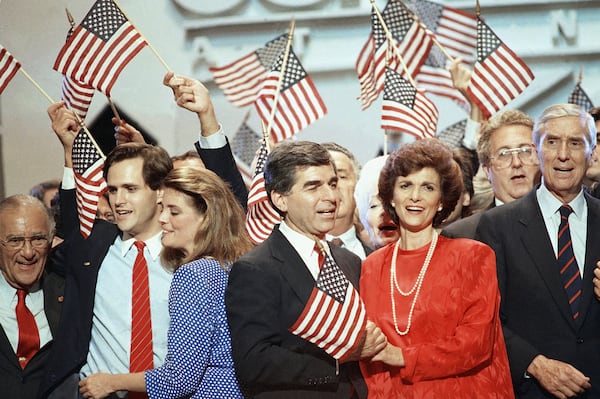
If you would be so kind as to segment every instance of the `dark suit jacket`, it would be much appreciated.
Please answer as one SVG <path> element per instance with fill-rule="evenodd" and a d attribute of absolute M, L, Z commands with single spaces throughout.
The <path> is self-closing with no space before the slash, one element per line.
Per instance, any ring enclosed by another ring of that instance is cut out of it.
<path fill-rule="evenodd" d="M 365 398 L 367 389 L 356 361 L 340 365 L 340 376 L 336 375 L 334 359 L 315 345 L 289 332 L 288 328 L 297 320 L 309 298 L 315 282 L 302 259 L 276 226 L 267 240 L 233 264 L 226 293 L 226 305 L 232 340 L 233 357 L 237 374 L 242 386 L 247 388 L 255 398 L 349 398 L 353 386 L 360 398 Z M 332 256 L 354 286 L 358 288 L 360 272 L 360 259 L 348 250 L 331 245 Z"/>
<path fill-rule="evenodd" d="M 441 231 L 441 235 L 450 238 L 467 238 L 474 239 L 476 234 L 476 230 L 481 218 L 482 214 L 488 210 L 495 208 L 495 201 L 492 201 L 491 205 L 484 210 L 481 211 L 465 218 L 459 219 L 455 221 L 447 226 Z"/>
<path fill-rule="evenodd" d="M 14 350 L 9 341 L 2 327 L 0 325 L 0 397 L 20 399 L 35 399 L 39 387 L 53 342 L 52 341 L 43 346 L 34 356 L 27 365 L 25 369 L 21 368 Z M 52 335 L 56 336 L 63 300 L 64 279 L 53 273 L 45 274 L 41 282 L 44 293 L 44 309 Z"/>
<path fill-rule="evenodd" d="M 600 398 L 600 303 L 593 295 L 593 270 L 600 257 L 600 201 L 585 194 L 588 210 L 586 249 L 580 315 L 577 320 L 573 320 L 567 298 L 560 279 L 558 264 L 541 213 L 534 190 L 525 197 L 487 212 L 482 215 L 477 231 L 476 238 L 490 245 L 496 252 L 498 281 L 502 298 L 500 312 L 514 386 L 518 397 L 527 398 L 546 397 L 534 378 L 524 378 L 525 370 L 536 355 L 542 354 L 549 358 L 567 362 L 591 378 L 592 387 L 586 398 Z"/>
<path fill-rule="evenodd" d="M 79 223 L 76 210 L 75 190 L 64 190 L 60 189 L 61 217 L 65 233 L 64 249 L 60 252 L 66 254 L 62 262 L 66 262 L 65 296 L 67 299 L 65 303 L 59 329 L 49 362 L 48 371 L 40 388 L 40 397 L 44 398 L 72 375 L 77 374 L 86 361 L 90 342 L 95 291 L 99 269 L 110 247 L 120 232 L 116 225 L 102 220 L 96 220 L 90 236 L 84 240 L 79 231 Z M 219 149 L 203 150 L 197 146 L 200 155 L 207 168 L 212 170 L 230 185 L 237 194 L 239 202 L 242 195 L 244 204 L 247 198 L 247 191 L 235 164 L 229 144 Z"/>

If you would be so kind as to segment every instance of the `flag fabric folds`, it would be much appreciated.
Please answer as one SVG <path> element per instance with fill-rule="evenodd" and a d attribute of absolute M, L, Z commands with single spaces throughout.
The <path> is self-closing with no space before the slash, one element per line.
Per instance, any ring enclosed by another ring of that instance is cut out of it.
<path fill-rule="evenodd" d="M 275 225 L 281 222 L 281 217 L 273 207 L 268 198 L 265 186 L 264 173 L 263 173 L 268 154 L 265 140 L 263 138 L 256 161 L 255 174 L 249 190 L 247 207 L 246 222 L 246 229 L 253 243 L 257 245 L 263 242 L 271 233 Z"/>
<path fill-rule="evenodd" d="M 283 65 L 285 54 L 280 54 L 271 71 L 266 77 L 255 103 L 256 110 L 265 126 L 270 126 L 270 135 L 276 143 L 292 136 L 326 114 L 327 110 L 325 105 L 312 80 L 303 67 L 290 46 L 285 67 Z M 276 111 L 272 112 L 276 100 Z M 280 88 L 279 82 L 283 71 Z M 271 114 L 274 114 L 271 122 Z"/>
<path fill-rule="evenodd" d="M 298 319 L 288 330 L 292 333 L 320 347 L 335 359 L 342 360 L 353 352 L 361 338 L 361 333 L 365 329 L 367 320 L 364 305 L 356 290 L 330 255 L 325 252 L 323 265 L 318 275 L 317 280 L 306 305 Z"/>
<path fill-rule="evenodd" d="M 440 44 L 452 58 L 462 58 L 464 63 L 470 65 L 474 65 L 477 42 L 477 15 L 426 0 L 421 0 L 407 4 L 434 35 Z M 423 89 L 432 94 L 450 98 L 464 108 L 468 108 L 468 103 L 463 95 L 455 88 L 449 71 L 450 61 L 437 46 L 434 46 L 416 78 L 416 83 Z"/>
<path fill-rule="evenodd" d="M 381 128 L 394 130 L 410 134 L 417 138 L 421 138 L 434 137 L 436 130 L 439 113 L 434 103 L 426 97 L 424 91 L 416 88 L 413 84 L 405 79 L 392 69 L 388 68 L 386 74 L 382 108 L 382 121 Z"/>
<path fill-rule="evenodd" d="M 7 51 L 4 47 L 0 45 L 0 94 L 1 94 L 19 70 L 21 66 L 20 62 L 15 59 L 11 53 Z"/>
<path fill-rule="evenodd" d="M 534 75 L 525 63 L 508 47 L 496 35 L 482 20 L 478 17 L 477 38 L 477 61 L 473 70 L 470 84 L 467 90 L 468 97 L 479 107 L 486 118 L 488 118 L 525 90 L 534 78 Z"/>
<path fill-rule="evenodd" d="M 583 89 L 580 82 L 578 82 L 569 96 L 568 103 L 577 105 L 584 109 L 587 112 L 594 107 L 593 103 L 587 94 Z"/>
<path fill-rule="evenodd" d="M 95 218 L 98 205 L 98 199 L 103 193 L 107 187 L 103 174 L 104 157 L 94 144 L 86 132 L 81 128 L 73 143 L 72 156 L 73 168 L 76 186 L 76 197 L 80 226 L 80 232 L 83 237 L 87 238 L 91 232 Z"/>
<path fill-rule="evenodd" d="M 465 118 L 447 127 L 438 133 L 437 136 L 438 139 L 452 148 L 458 148 L 462 147 L 462 142 L 465 134 L 465 130 L 467 125 L 467 119 Z"/>
<path fill-rule="evenodd" d="M 257 133 L 244 121 L 238 129 L 231 143 L 232 150 L 236 163 L 237 167 L 241 174 L 246 186 L 250 187 L 254 175 L 251 168 L 251 165 L 260 147 L 260 142 L 261 136 Z"/>
<path fill-rule="evenodd" d="M 378 97 L 383 88 L 386 67 L 391 68 L 402 74 L 407 70 L 411 77 L 415 77 L 426 60 L 433 44 L 431 35 L 422 25 L 418 23 L 402 5 L 395 1 L 389 1 L 381 14 L 384 21 L 393 38 L 391 42 L 387 37 L 384 29 L 374 9 L 371 14 L 372 26 L 372 31 L 358 57 L 355 68 L 357 72 L 361 90 L 362 109 L 368 108 Z M 396 50 L 391 47 L 395 46 Z"/>
<path fill-rule="evenodd" d="M 81 23 L 75 29 L 72 35 L 67 42 L 61 49 L 53 67 L 57 71 L 77 81 L 86 83 L 104 93 L 108 96 L 120 73 L 125 67 L 147 44 L 141 35 L 128 20 L 112 0 L 97 0 Z"/>
<path fill-rule="evenodd" d="M 209 68 L 213 75 L 215 82 L 223 91 L 227 99 L 233 104 L 239 107 L 243 107 L 252 104 L 255 100 L 266 76 L 279 56 L 284 51 L 288 38 L 289 34 L 283 34 L 268 42 L 264 46 L 245 56 L 227 65 L 220 67 L 213 67 Z"/>

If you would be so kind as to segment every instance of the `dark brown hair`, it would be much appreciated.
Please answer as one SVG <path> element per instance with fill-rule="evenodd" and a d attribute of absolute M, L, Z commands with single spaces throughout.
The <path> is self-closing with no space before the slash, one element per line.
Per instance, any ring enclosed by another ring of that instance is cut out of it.
<path fill-rule="evenodd" d="M 106 158 L 103 170 L 105 179 L 108 175 L 108 171 L 113 164 L 126 160 L 140 158 L 143 160 L 143 168 L 142 173 L 145 183 L 153 190 L 159 189 L 163 180 L 172 168 L 172 162 L 169 155 L 166 150 L 160 147 L 143 143 L 132 142 L 119 145 L 112 150 Z"/>

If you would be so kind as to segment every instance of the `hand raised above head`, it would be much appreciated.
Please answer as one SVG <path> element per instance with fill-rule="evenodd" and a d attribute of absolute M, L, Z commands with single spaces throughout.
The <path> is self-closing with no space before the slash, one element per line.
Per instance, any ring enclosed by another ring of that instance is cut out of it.
<path fill-rule="evenodd" d="M 116 146 L 124 143 L 132 142 L 145 143 L 145 140 L 142 134 L 134 127 L 123 120 L 122 121 L 115 117 L 111 119 L 115 127 L 115 132 L 114 136 L 116 141 Z"/>

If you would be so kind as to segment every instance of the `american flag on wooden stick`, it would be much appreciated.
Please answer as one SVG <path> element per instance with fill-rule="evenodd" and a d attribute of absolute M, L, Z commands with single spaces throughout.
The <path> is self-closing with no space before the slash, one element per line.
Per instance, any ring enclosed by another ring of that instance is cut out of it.
<path fill-rule="evenodd" d="M 280 54 L 271 71 L 266 78 L 255 102 L 256 109 L 264 125 L 271 127 L 269 132 L 275 143 L 290 137 L 325 115 L 327 111 L 326 107 L 312 80 L 303 67 L 290 46 L 285 67 L 283 68 L 285 53 Z M 281 85 L 279 83 L 282 72 Z M 273 111 L 276 102 L 276 109 Z"/>
<path fill-rule="evenodd" d="M 593 103 L 587 94 L 581 86 L 581 82 L 578 82 L 570 94 L 568 99 L 568 103 L 577 105 L 584 109 L 587 112 L 594 107 Z"/>
<path fill-rule="evenodd" d="M 367 322 L 365 307 L 357 291 L 347 278 L 344 273 L 329 254 L 323 250 L 324 254 L 324 261 L 308 301 L 299 318 L 288 330 L 292 333 L 316 345 L 324 350 L 335 359 L 342 360 L 353 352 L 359 343 Z"/>
<path fill-rule="evenodd" d="M 385 24 L 393 37 L 392 41 L 388 40 L 384 29 L 375 9 L 372 10 L 371 18 L 372 22 L 372 31 L 358 57 L 355 68 L 357 72 L 361 90 L 362 109 L 366 109 L 376 100 L 383 88 L 386 67 L 391 68 L 404 75 L 405 70 L 398 56 L 401 57 L 410 75 L 414 78 L 427 58 L 433 42 L 430 34 L 423 26 L 416 22 L 410 14 L 402 5 L 395 1 L 389 1 L 381 14 Z M 393 50 L 392 46 L 395 46 L 397 50 Z"/>
<path fill-rule="evenodd" d="M 221 67 L 213 67 L 209 68 L 213 75 L 215 82 L 223 91 L 227 99 L 233 104 L 239 107 L 243 107 L 251 104 L 255 101 L 264 80 L 281 53 L 284 51 L 288 38 L 288 34 L 283 34 L 268 42 L 264 46 L 229 64 Z"/>
<path fill-rule="evenodd" d="M 252 162 L 256 156 L 260 146 L 261 136 L 256 132 L 245 122 L 243 122 L 237 131 L 231 143 L 232 150 L 236 163 L 237 167 L 241 174 L 246 186 L 250 187 L 254 174 L 251 168 Z"/>
<path fill-rule="evenodd" d="M 6 50 L 1 44 L 0 47 L 0 95 L 14 77 L 21 67 L 20 62 L 15 59 L 11 53 Z"/>
<path fill-rule="evenodd" d="M 265 186 L 264 169 L 268 154 L 265 138 L 263 138 L 256 161 L 255 174 L 249 190 L 247 207 L 246 222 L 246 229 L 253 243 L 257 245 L 263 242 L 271 233 L 275 225 L 281 222 L 281 217 L 273 207 L 268 198 Z"/>
<path fill-rule="evenodd" d="M 472 101 L 476 103 L 486 118 L 488 118 L 524 91 L 534 79 L 534 75 L 529 68 L 509 47 L 504 44 L 485 22 L 478 18 L 477 37 L 477 60 L 472 73 L 470 84 L 467 90 L 467 94 Z"/>
<path fill-rule="evenodd" d="M 80 226 L 80 232 L 86 239 L 91 232 L 95 218 L 98 205 L 98 199 L 103 193 L 107 187 L 103 174 L 104 156 L 92 141 L 84 129 L 81 129 L 75 139 L 73 145 L 72 154 L 73 168 L 76 186 L 76 197 Z"/>
<path fill-rule="evenodd" d="M 77 81 L 86 83 L 104 93 L 108 96 L 120 73 L 125 67 L 147 44 L 141 35 L 135 28 L 112 0 L 97 0 L 81 23 L 75 29 L 72 35 L 67 42 L 61 49 L 53 67 L 57 71 Z"/>
<path fill-rule="evenodd" d="M 410 134 L 418 138 L 434 137 L 436 130 L 438 118 L 438 111 L 434 103 L 426 97 L 424 91 L 416 88 L 413 84 L 405 79 L 392 69 L 388 68 L 386 72 L 385 84 L 382 109 L 382 121 L 381 128 L 394 130 Z"/>
<path fill-rule="evenodd" d="M 94 87 L 84 82 L 80 82 L 71 78 L 63 74 L 61 90 L 61 97 L 62 99 L 70 109 L 77 113 L 81 120 L 85 120 L 92 99 L 95 92 Z M 72 36 L 74 28 L 70 28 L 67 35 L 67 41 Z"/>
<path fill-rule="evenodd" d="M 452 58 L 462 58 L 464 63 L 470 65 L 474 65 L 477 42 L 477 19 L 476 15 L 457 9 L 426 0 L 422 0 L 407 4 L 411 9 L 435 36 L 439 43 Z M 430 93 L 452 99 L 464 108 L 468 110 L 468 104 L 464 96 L 454 87 L 449 70 L 450 61 L 437 46 L 433 46 L 428 58 L 416 78 L 416 83 L 423 89 Z"/>

